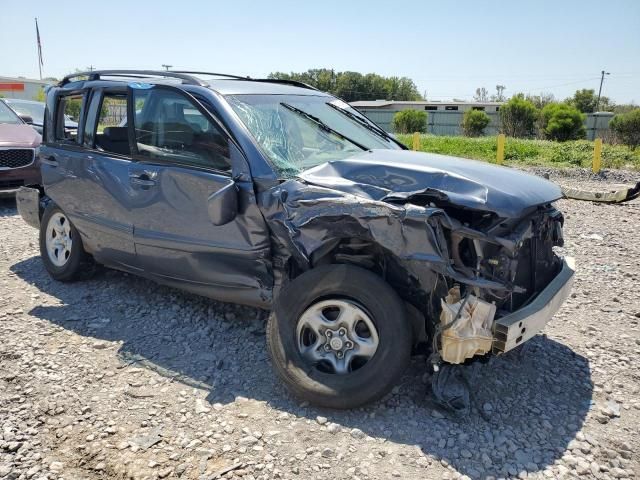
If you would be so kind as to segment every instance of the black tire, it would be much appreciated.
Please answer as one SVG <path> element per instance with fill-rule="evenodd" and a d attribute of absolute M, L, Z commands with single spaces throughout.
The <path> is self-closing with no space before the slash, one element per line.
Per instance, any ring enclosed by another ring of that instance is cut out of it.
<path fill-rule="evenodd" d="M 57 281 L 68 282 L 80 279 L 81 275 L 87 275 L 92 269 L 92 264 L 91 257 L 85 252 L 79 232 L 76 229 L 63 212 L 57 205 L 50 203 L 45 209 L 40 222 L 39 242 L 41 258 L 48 273 Z M 62 214 L 69 223 L 70 231 L 70 235 L 72 242 L 69 255 L 64 265 L 59 266 L 54 264 L 48 253 L 46 243 L 47 228 L 51 219 L 55 214 Z"/>
<path fill-rule="evenodd" d="M 395 385 L 409 364 L 412 344 L 411 327 L 406 317 L 404 304 L 395 291 L 379 277 L 364 269 L 349 265 L 328 265 L 311 270 L 296 278 L 280 292 L 268 321 L 267 332 L 268 349 L 273 366 L 277 374 L 292 393 L 299 398 L 317 406 L 342 409 L 353 408 L 380 399 Z M 326 373 L 312 366 L 303 357 L 298 348 L 297 325 L 300 318 L 307 309 L 318 301 L 330 299 L 346 299 L 362 307 L 376 326 L 379 341 L 376 352 L 362 367 L 345 374 Z"/>

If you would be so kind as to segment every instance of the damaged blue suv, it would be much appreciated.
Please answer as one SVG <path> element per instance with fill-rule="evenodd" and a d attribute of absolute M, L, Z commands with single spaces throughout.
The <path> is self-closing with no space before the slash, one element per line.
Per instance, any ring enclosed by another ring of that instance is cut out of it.
<path fill-rule="evenodd" d="M 40 255 L 49 274 L 58 281 L 73 281 L 94 262 L 215 299 L 271 309 L 266 338 L 275 372 L 295 395 L 317 405 L 346 409 L 376 400 L 389 391 L 407 366 L 413 347 L 423 342 L 431 347 L 434 364 L 459 364 L 516 348 L 537 333 L 555 313 L 569 293 L 573 279 L 573 260 L 559 257 L 553 248 L 562 245 L 563 216 L 552 204 L 563 195 L 556 185 L 526 173 L 475 161 L 410 151 L 343 101 L 302 83 L 199 72 L 109 70 L 73 74 L 48 91 L 40 157 L 43 188 L 22 188 L 17 195 L 18 209 L 25 221 L 40 230 Z M 65 111 L 80 104 L 78 130 L 64 129 Z"/>

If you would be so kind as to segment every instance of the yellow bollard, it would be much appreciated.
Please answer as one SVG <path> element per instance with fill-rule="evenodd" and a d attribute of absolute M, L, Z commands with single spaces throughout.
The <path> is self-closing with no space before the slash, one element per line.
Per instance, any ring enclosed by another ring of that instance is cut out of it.
<path fill-rule="evenodd" d="M 500 133 L 497 137 L 497 152 L 496 163 L 500 165 L 503 163 L 504 159 L 505 139 L 505 135 Z"/>
<path fill-rule="evenodd" d="M 420 134 L 417 132 L 416 131 L 413 135 L 413 148 L 411 148 L 415 151 L 419 151 L 420 147 Z"/>
<path fill-rule="evenodd" d="M 600 171 L 601 167 L 602 143 L 602 138 L 596 138 L 594 142 L 594 152 L 593 157 L 592 170 L 594 173 L 598 173 Z"/>

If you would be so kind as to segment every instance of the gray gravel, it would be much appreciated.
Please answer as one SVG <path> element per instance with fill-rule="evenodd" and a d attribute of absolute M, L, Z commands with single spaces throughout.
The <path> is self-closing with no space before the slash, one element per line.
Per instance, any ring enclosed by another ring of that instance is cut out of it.
<path fill-rule="evenodd" d="M 375 405 L 347 412 L 316 409 L 293 400 L 274 377 L 266 358 L 264 337 L 265 311 L 206 300 L 115 271 L 101 270 L 89 280 L 72 284 L 59 284 L 48 277 L 38 256 L 37 232 L 23 223 L 11 201 L 0 201 L 0 470 L 0 479 L 149 478 L 340 479 L 435 478 L 632 478 L 640 469 L 640 374 L 637 367 L 640 350 L 640 240 L 640 201 L 619 205 L 601 205 L 575 201 L 559 202 L 566 215 L 566 253 L 576 256 L 578 268 L 575 292 L 546 330 L 522 349 L 467 369 L 474 389 L 472 414 L 463 419 L 440 409 L 431 398 L 424 356 L 415 357 L 410 369 L 392 393 Z M 595 182 L 620 182 L 623 178 L 603 178 Z M 576 173 L 569 181 L 583 182 L 582 173 Z"/>

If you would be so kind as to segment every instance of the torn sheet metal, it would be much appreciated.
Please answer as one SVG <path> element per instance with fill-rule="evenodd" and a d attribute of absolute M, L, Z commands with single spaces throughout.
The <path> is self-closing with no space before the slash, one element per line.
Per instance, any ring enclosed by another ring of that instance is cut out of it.
<path fill-rule="evenodd" d="M 278 265 L 283 266 L 291 256 L 298 265 L 308 269 L 311 265 L 311 254 L 328 242 L 338 239 L 356 238 L 369 241 L 394 255 L 414 277 L 418 279 L 424 291 L 430 291 L 437 273 L 445 275 L 452 279 L 469 285 L 503 291 L 509 289 L 505 284 L 477 277 L 471 278 L 453 268 L 442 228 L 455 229 L 458 223 L 452 219 L 440 208 L 424 207 L 408 204 L 400 206 L 314 185 L 307 185 L 296 180 L 289 180 L 277 187 L 264 193 L 262 200 L 274 238 L 275 257 L 279 257 Z"/>
<path fill-rule="evenodd" d="M 496 306 L 482 300 L 471 294 L 463 300 L 460 296 L 460 287 L 456 286 L 450 290 L 448 295 L 441 301 L 442 311 L 440 317 L 440 322 L 443 329 L 441 341 L 441 348 L 440 355 L 445 362 L 459 364 L 476 355 L 482 355 L 491 351 L 493 338 L 492 331 L 493 320 L 496 312 Z"/>

